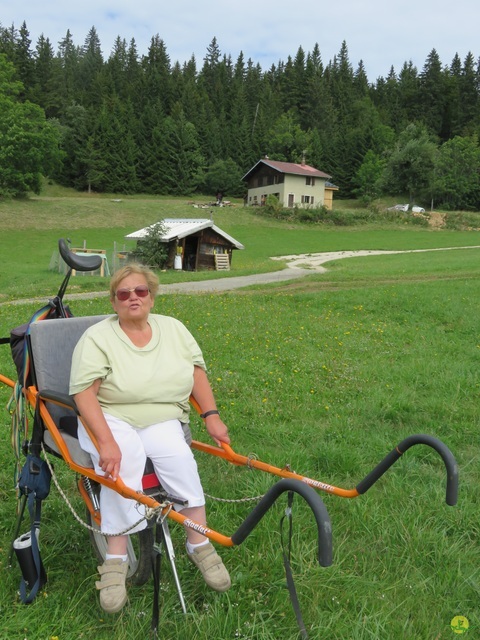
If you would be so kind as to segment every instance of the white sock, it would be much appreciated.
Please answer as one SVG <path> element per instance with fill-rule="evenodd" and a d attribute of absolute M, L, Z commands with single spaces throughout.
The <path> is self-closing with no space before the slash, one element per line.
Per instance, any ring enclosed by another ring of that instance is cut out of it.
<path fill-rule="evenodd" d="M 120 559 L 124 562 L 127 562 L 128 560 L 128 556 L 127 554 L 123 555 L 113 554 L 106 553 L 105 559 L 107 560 L 114 559 Z"/>
<path fill-rule="evenodd" d="M 193 553 L 193 551 L 197 548 L 199 548 L 208 544 L 210 539 L 206 539 L 206 540 L 199 543 L 190 543 L 187 539 L 187 541 L 186 545 L 188 553 Z"/>

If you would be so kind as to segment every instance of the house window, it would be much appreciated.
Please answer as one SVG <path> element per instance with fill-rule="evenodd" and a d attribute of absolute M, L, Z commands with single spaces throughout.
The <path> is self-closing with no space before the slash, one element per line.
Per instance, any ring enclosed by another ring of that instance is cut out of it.
<path fill-rule="evenodd" d="M 314 198 L 313 196 L 303 195 L 301 197 L 301 203 L 304 204 L 313 205 L 314 203 Z"/>
<path fill-rule="evenodd" d="M 306 177 L 306 185 L 309 186 L 315 186 L 315 178 L 313 177 Z"/>

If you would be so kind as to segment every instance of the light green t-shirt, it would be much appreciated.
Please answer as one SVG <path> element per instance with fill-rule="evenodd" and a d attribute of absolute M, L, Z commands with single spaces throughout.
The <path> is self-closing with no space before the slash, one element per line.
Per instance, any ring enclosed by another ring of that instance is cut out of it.
<path fill-rule="evenodd" d="M 188 422 L 189 400 L 193 385 L 193 373 L 195 365 L 206 368 L 201 350 L 192 335 L 180 321 L 167 316 L 151 314 L 148 320 L 152 330 L 152 338 L 144 348 L 136 347 L 120 327 L 117 316 L 112 316 L 88 328 L 78 342 L 73 354 L 70 381 L 70 394 L 74 395 L 91 386 L 95 380 L 101 379 L 98 398 L 103 411 L 140 428 L 171 419 L 178 419 L 182 422 Z"/>

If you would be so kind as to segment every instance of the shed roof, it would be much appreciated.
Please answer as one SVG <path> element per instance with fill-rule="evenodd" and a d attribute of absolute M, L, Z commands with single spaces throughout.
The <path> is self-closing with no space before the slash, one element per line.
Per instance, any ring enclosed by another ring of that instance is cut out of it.
<path fill-rule="evenodd" d="M 162 221 L 166 229 L 164 236 L 162 237 L 162 241 L 167 243 L 176 239 L 181 239 L 207 228 L 210 228 L 230 243 L 237 249 L 244 249 L 244 245 L 239 242 L 215 225 L 211 219 L 167 219 Z M 147 234 L 149 229 L 155 225 L 153 224 L 125 236 L 127 239 L 139 239 L 144 238 Z"/>
<path fill-rule="evenodd" d="M 325 183 L 325 188 L 327 189 L 338 190 L 339 188 L 338 186 L 331 182 L 327 180 Z"/>
<path fill-rule="evenodd" d="M 242 179 L 245 180 L 258 170 L 259 166 L 263 164 L 281 173 L 317 177 L 327 179 L 331 178 L 332 176 L 313 167 L 305 164 L 275 161 L 265 158 L 260 160 L 244 175 Z"/>

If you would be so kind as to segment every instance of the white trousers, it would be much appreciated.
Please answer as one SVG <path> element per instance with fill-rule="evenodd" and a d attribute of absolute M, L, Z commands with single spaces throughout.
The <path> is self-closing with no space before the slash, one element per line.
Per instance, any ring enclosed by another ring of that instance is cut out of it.
<path fill-rule="evenodd" d="M 197 507 L 206 504 L 196 462 L 190 447 L 186 442 L 181 423 L 177 420 L 172 420 L 142 428 L 137 428 L 106 413 L 105 418 L 120 449 L 122 456 L 119 475 L 126 485 L 136 491 L 142 491 L 142 480 L 147 456 L 151 459 L 157 476 L 165 490 L 170 494 L 188 500 L 186 507 Z M 134 501 L 123 497 L 115 491 L 102 485 L 100 494 L 101 530 L 105 535 L 114 535 L 124 531 L 139 521 L 145 515 L 145 508 Z M 91 455 L 96 474 L 104 476 L 104 472 L 99 465 L 99 453 L 83 426 L 79 420 L 78 435 L 80 446 Z M 127 533 L 134 533 L 145 528 L 148 524 L 144 520 Z M 175 505 L 176 510 L 182 510 L 183 506 Z"/>

